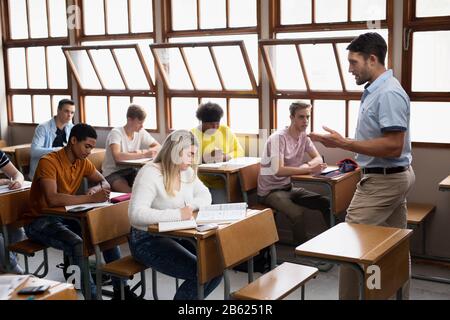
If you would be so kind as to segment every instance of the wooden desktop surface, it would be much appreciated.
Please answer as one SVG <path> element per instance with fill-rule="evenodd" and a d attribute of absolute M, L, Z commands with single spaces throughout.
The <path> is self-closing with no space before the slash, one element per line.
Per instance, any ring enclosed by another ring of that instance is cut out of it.
<path fill-rule="evenodd" d="M 63 283 L 46 279 L 42 279 L 31 276 L 25 282 L 16 289 L 9 299 L 12 300 L 77 300 L 77 294 L 74 288 L 73 284 Z M 17 292 L 23 288 L 31 286 L 39 286 L 42 285 L 48 285 L 51 287 L 47 291 L 41 294 L 31 295 L 18 295 Z"/>
<path fill-rule="evenodd" d="M 4 147 L 0 149 L 2 151 L 5 153 L 12 154 L 14 153 L 16 149 L 20 148 L 24 148 L 31 147 L 31 143 L 27 143 L 29 144 L 25 144 L 10 146 Z"/>

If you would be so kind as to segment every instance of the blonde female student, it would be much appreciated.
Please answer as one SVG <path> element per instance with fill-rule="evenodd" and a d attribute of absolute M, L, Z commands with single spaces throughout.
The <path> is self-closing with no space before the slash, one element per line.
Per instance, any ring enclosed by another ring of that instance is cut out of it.
<path fill-rule="evenodd" d="M 194 246 L 188 241 L 156 236 L 148 233 L 148 226 L 159 222 L 191 219 L 194 211 L 202 206 L 211 204 L 211 196 L 207 187 L 198 179 L 196 169 L 198 150 L 198 144 L 196 138 L 191 132 L 184 130 L 178 130 L 169 135 L 164 142 L 159 153 L 153 162 L 146 165 L 139 172 L 134 182 L 129 210 L 129 216 L 132 227 L 129 243 L 133 257 L 145 265 L 167 275 L 185 280 L 176 293 L 173 299 L 181 299 L 188 300 L 197 299 L 197 262 Z M 213 279 L 205 285 L 205 297 L 209 295 L 221 281 L 221 276 Z"/>

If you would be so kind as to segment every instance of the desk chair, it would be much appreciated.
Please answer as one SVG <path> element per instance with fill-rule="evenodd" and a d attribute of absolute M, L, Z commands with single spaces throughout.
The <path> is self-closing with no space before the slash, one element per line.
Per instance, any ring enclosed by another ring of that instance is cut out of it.
<path fill-rule="evenodd" d="M 266 206 L 259 204 L 255 201 L 250 200 L 251 196 L 256 194 L 257 186 L 257 182 L 260 169 L 260 163 L 256 163 L 256 164 L 249 166 L 243 168 L 239 170 L 239 178 L 241 189 L 243 200 L 248 204 L 249 208 L 258 210 L 262 210 L 267 208 Z"/>
<path fill-rule="evenodd" d="M 6 141 L 2 139 L 1 141 L 0 139 L 0 148 L 3 148 L 7 146 L 7 142 Z"/>
<path fill-rule="evenodd" d="M 105 150 L 101 151 L 100 151 L 93 153 L 92 153 L 86 158 L 88 159 L 93 163 L 97 170 L 101 173 L 102 171 L 102 164 L 104 160 L 105 156 Z"/>
<path fill-rule="evenodd" d="M 29 147 L 25 147 L 23 148 L 19 148 L 15 149 L 15 151 L 14 155 L 17 168 L 20 172 L 22 172 L 26 180 L 28 179 L 29 170 L 30 166 L 30 156 L 31 148 Z"/>
<path fill-rule="evenodd" d="M 102 279 L 102 273 L 122 279 L 132 279 L 136 273 L 141 273 L 141 280 L 130 290 L 134 292 L 139 287 L 141 287 L 140 299 L 144 296 L 146 291 L 145 272 L 147 267 L 138 262 L 131 256 L 127 256 L 107 264 L 103 264 L 102 259 L 102 251 L 109 249 L 121 244 L 129 242 L 127 238 L 131 228 L 128 217 L 128 201 L 106 208 L 93 209 L 87 213 L 87 220 L 92 242 L 95 250 L 96 266 L 96 279 Z M 157 299 L 156 288 L 156 272 L 152 268 L 153 287 L 154 298 Z M 97 299 L 102 299 L 101 281 L 96 281 L 97 289 Z M 124 300 L 124 284 L 121 280 L 121 299 Z"/>
<path fill-rule="evenodd" d="M 3 196 L 0 202 L 0 209 L 2 230 L 4 238 L 5 248 L 5 256 L 7 263 L 7 268 L 9 268 L 9 252 L 13 252 L 21 254 L 24 256 L 25 268 L 25 273 L 30 275 L 28 258 L 34 256 L 38 251 L 43 251 L 43 261 L 32 274 L 40 278 L 42 278 L 46 276 L 48 272 L 48 257 L 47 248 L 49 247 L 28 239 L 11 244 L 9 244 L 8 227 L 18 228 L 23 226 L 23 214 L 29 211 L 29 190 L 18 192 L 13 192 Z M 42 273 L 39 272 L 43 269 Z"/>
<path fill-rule="evenodd" d="M 224 268 L 225 294 L 225 299 L 233 298 L 237 299 L 254 300 L 281 300 L 301 286 L 301 299 L 304 300 L 304 285 L 310 279 L 316 276 L 318 272 L 317 268 L 288 263 L 284 263 L 273 269 L 276 260 L 275 253 L 275 244 L 278 240 L 278 236 L 272 211 L 271 209 L 265 209 L 260 213 L 249 217 L 243 220 L 217 230 L 217 237 Z M 230 283 L 229 274 L 232 267 L 238 264 L 252 259 L 262 249 L 269 246 L 272 248 L 272 270 L 262 276 L 256 280 L 249 279 L 249 284 L 230 295 Z"/>

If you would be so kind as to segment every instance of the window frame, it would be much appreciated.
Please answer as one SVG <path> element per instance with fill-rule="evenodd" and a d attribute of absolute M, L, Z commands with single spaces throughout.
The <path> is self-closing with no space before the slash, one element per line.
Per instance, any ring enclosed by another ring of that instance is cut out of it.
<path fill-rule="evenodd" d="M 412 73 L 413 51 L 412 49 L 414 44 L 413 37 L 414 32 L 429 31 L 450 31 L 450 16 L 436 17 L 430 17 L 416 18 L 416 0 L 406 0 L 404 3 L 403 31 L 402 58 L 402 85 L 409 96 L 411 101 L 424 102 L 450 102 L 450 95 L 445 92 L 428 92 L 412 91 Z M 450 143 L 428 142 L 413 142 L 413 146 L 427 148 L 431 147 L 436 148 L 450 148 Z"/>

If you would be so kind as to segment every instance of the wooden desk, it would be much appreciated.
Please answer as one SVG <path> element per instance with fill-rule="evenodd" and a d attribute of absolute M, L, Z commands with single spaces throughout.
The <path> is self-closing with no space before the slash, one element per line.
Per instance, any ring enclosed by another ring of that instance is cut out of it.
<path fill-rule="evenodd" d="M 30 276 L 25 282 L 16 289 L 10 297 L 9 300 L 77 300 L 77 294 L 73 284 L 63 283 L 55 281 L 37 278 L 37 277 Z M 36 295 L 18 295 L 17 292 L 23 288 L 31 286 L 38 286 L 40 285 L 50 285 L 50 288 L 44 293 Z"/>
<path fill-rule="evenodd" d="M 85 287 L 83 289 L 84 296 L 86 300 L 91 299 L 90 294 L 89 277 L 90 273 L 89 268 L 89 256 L 95 253 L 92 244 L 89 229 L 87 223 L 87 211 L 83 212 L 71 213 L 67 212 L 64 207 L 57 207 L 55 208 L 46 208 L 42 210 L 44 215 L 61 217 L 67 219 L 71 219 L 75 220 L 79 222 L 81 227 L 81 236 L 83 244 L 83 253 L 82 266 L 81 273 L 84 280 Z M 124 201 L 119 203 L 111 205 L 112 206 L 119 206 L 124 210 L 128 211 L 128 207 L 129 201 Z M 109 210 L 110 206 L 95 208 L 88 211 Z"/>
<path fill-rule="evenodd" d="M 442 191 L 450 191 L 450 176 L 448 176 L 448 177 L 444 179 L 444 180 L 440 182 L 439 186 L 439 190 Z"/>
<path fill-rule="evenodd" d="M 227 202 L 242 202 L 243 198 L 240 185 L 239 176 L 239 171 L 243 168 L 254 165 L 258 164 L 260 161 L 260 159 L 255 159 L 242 164 L 234 164 L 232 163 L 223 165 L 217 168 L 211 167 L 206 164 L 200 165 L 198 171 L 198 175 L 217 176 L 223 179 L 225 184 L 225 188 L 227 195 Z"/>
<path fill-rule="evenodd" d="M 4 246 L 0 249 L 3 250 L 5 258 L 4 264 L 5 270 L 10 270 L 11 268 L 8 249 L 9 245 L 8 225 L 12 225 L 14 227 L 22 219 L 21 214 L 29 210 L 29 197 L 30 187 L 29 187 L 18 190 L 12 190 L 8 192 L 0 194 L 0 224 L 2 228 L 2 232 L 4 240 L 3 242 Z"/>
<path fill-rule="evenodd" d="M 180 238 L 188 240 L 196 247 L 197 263 L 197 287 L 199 299 L 204 299 L 204 284 L 210 280 L 218 276 L 223 274 L 224 268 L 222 264 L 216 237 L 216 230 L 211 230 L 204 232 L 199 232 L 194 229 L 180 230 L 160 233 L 158 230 L 157 224 L 149 226 L 148 231 L 151 234 L 163 237 L 176 238 L 174 239 Z M 259 213 L 259 210 L 247 210 L 247 217 L 252 216 Z M 221 224 L 218 228 L 225 228 L 231 224 Z M 239 221 L 233 223 L 239 223 Z"/>
<path fill-rule="evenodd" d="M 292 176 L 291 179 L 292 183 L 297 186 L 304 184 L 322 185 L 325 186 L 330 197 L 330 225 L 335 226 L 335 215 L 339 214 L 347 209 L 351 201 L 356 190 L 356 187 L 361 177 L 361 172 L 360 168 L 358 168 L 354 171 L 330 178 L 320 176 L 300 175 Z"/>
<path fill-rule="evenodd" d="M 397 292 L 397 298 L 401 298 L 402 287 L 409 278 L 409 239 L 412 234 L 412 230 L 358 224 L 340 223 L 316 237 L 297 247 L 295 251 L 297 255 L 311 258 L 329 263 L 340 264 L 347 264 L 358 271 L 359 277 L 361 299 L 388 299 Z M 368 277 L 373 273 L 366 274 L 367 267 L 375 265 L 380 268 L 381 289 L 370 289 L 365 285 Z"/>

